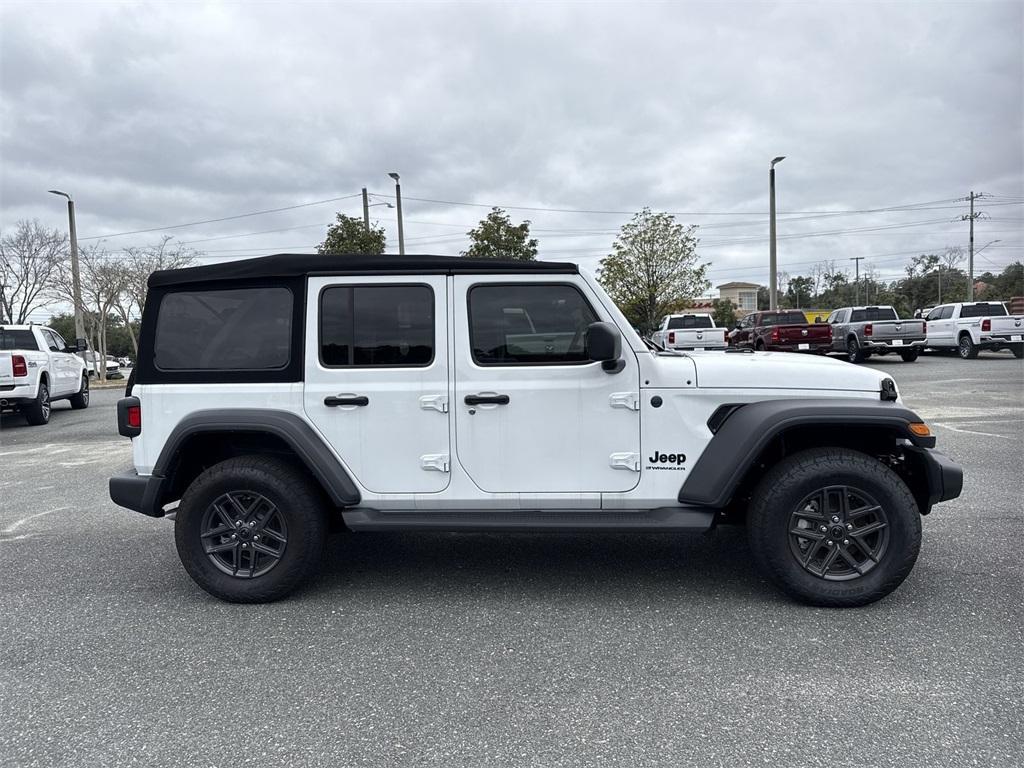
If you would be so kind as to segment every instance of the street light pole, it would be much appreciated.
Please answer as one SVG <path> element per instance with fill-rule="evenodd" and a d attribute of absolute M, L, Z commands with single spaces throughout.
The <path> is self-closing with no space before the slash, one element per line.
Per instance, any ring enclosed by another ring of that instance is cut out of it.
<path fill-rule="evenodd" d="M 405 255 L 403 221 L 400 177 L 397 172 L 390 172 L 389 175 L 395 182 L 398 230 L 399 244 L 399 255 Z"/>
<path fill-rule="evenodd" d="M 368 233 L 370 228 L 369 219 L 369 210 L 368 193 L 367 188 L 363 187 L 362 190 L 362 196 L 363 214 L 364 230 Z"/>
<path fill-rule="evenodd" d="M 783 160 L 786 156 L 779 156 L 772 160 L 770 166 L 770 281 L 769 291 L 770 309 L 775 311 L 778 307 L 777 286 L 777 265 L 775 183 L 775 165 Z"/>
<path fill-rule="evenodd" d="M 77 239 L 74 202 L 69 194 L 58 190 L 49 190 L 50 193 L 67 198 L 68 203 L 69 227 L 71 258 L 76 346 L 80 345 L 78 340 L 85 339 L 81 294 Z M 83 361 L 88 366 L 85 349 L 79 349 Z"/>

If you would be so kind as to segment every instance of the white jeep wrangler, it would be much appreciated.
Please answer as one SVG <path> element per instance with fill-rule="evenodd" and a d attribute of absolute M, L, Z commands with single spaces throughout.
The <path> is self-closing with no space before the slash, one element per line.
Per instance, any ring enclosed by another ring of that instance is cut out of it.
<path fill-rule="evenodd" d="M 115 503 L 156 518 L 174 510 L 177 549 L 185 568 L 202 589 L 228 601 L 255 602 L 281 598 L 317 570 L 331 522 L 355 531 L 410 530 L 485 531 L 587 530 L 680 532 L 706 530 L 723 521 L 747 525 L 753 559 L 786 593 L 816 605 L 853 606 L 877 600 L 897 587 L 911 570 L 920 549 L 921 515 L 961 492 L 962 470 L 933 449 L 935 439 L 917 416 L 901 404 L 894 381 L 877 371 L 823 358 L 746 351 L 681 354 L 647 347 L 596 281 L 572 264 L 455 258 L 288 254 L 156 273 L 150 279 L 134 382 L 118 407 L 119 432 L 132 438 L 135 470 L 109 481 Z"/>

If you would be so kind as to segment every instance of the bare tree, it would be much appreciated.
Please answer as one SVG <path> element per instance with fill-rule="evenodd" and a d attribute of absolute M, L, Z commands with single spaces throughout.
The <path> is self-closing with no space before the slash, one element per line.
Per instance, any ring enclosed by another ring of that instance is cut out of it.
<path fill-rule="evenodd" d="M 170 245 L 171 236 L 164 236 L 159 245 L 125 249 L 122 255 L 124 276 L 123 287 L 114 305 L 122 319 L 129 335 L 137 358 L 138 354 L 138 342 L 132 322 L 141 317 L 145 304 L 149 277 L 154 271 L 179 268 L 191 265 L 194 261 L 196 252 L 180 244 Z"/>
<path fill-rule="evenodd" d="M 47 306 L 51 300 L 50 288 L 55 277 L 68 257 L 68 241 L 65 235 L 56 230 L 47 230 L 36 220 L 31 221 L 21 220 L 16 223 L 13 232 L 0 235 L 0 320 L 18 324 L 26 322 L 32 312 Z"/>
<path fill-rule="evenodd" d="M 964 259 L 963 249 L 959 246 L 947 246 L 943 254 L 940 255 L 940 264 L 943 271 L 948 273 L 958 269 L 960 264 Z"/>

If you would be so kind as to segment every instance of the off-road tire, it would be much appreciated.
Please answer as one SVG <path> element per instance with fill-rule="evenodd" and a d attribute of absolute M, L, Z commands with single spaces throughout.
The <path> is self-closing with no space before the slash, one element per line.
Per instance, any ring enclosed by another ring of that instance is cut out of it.
<path fill-rule="evenodd" d="M 866 605 L 885 597 L 900 585 L 910 572 L 917 558 L 921 542 L 921 519 L 914 497 L 901 478 L 889 468 L 866 454 L 843 448 L 820 448 L 799 452 L 783 460 L 769 470 L 754 492 L 747 520 L 749 541 L 755 563 L 779 588 L 798 601 L 822 607 L 853 607 Z M 881 505 L 888 522 L 888 542 L 877 563 L 861 576 L 844 581 L 830 581 L 811 573 L 800 564 L 790 547 L 791 514 L 803 500 L 820 487 L 845 485 L 867 493 Z"/>
<path fill-rule="evenodd" d="M 1020 359 L 1024 358 L 1024 343 L 1014 343 L 1010 345 L 1011 351 L 1015 358 Z"/>
<path fill-rule="evenodd" d="M 765 343 L 761 340 L 757 340 L 753 346 L 756 351 L 767 351 Z"/>
<path fill-rule="evenodd" d="M 860 346 L 856 338 L 850 338 L 847 342 L 846 358 L 849 363 L 862 363 L 867 359 L 867 355 Z"/>
<path fill-rule="evenodd" d="M 50 394 L 47 382 L 45 380 L 40 382 L 39 388 L 36 399 L 28 405 L 21 408 L 28 425 L 39 426 L 47 424 L 50 418 L 51 407 Z"/>
<path fill-rule="evenodd" d="M 79 392 L 69 398 L 69 402 L 72 409 L 80 410 L 88 407 L 90 398 L 89 381 L 88 376 L 83 374 Z"/>
<path fill-rule="evenodd" d="M 254 455 L 228 459 L 209 468 L 193 481 L 182 497 L 175 520 L 175 542 L 180 559 L 187 572 L 200 587 L 212 595 L 228 602 L 259 603 L 277 600 L 293 592 L 316 573 L 322 561 L 327 532 L 327 516 L 322 492 L 304 472 L 287 461 L 272 457 Z M 265 574 L 249 578 L 233 576 L 218 569 L 206 551 L 201 536 L 204 516 L 208 508 L 225 493 L 249 492 L 260 494 L 275 505 L 287 524 L 287 542 L 277 563 Z"/>
<path fill-rule="evenodd" d="M 914 349 L 904 350 L 899 353 L 903 361 L 908 363 L 916 361 L 919 358 L 920 350 L 913 348 Z"/>
<path fill-rule="evenodd" d="M 970 359 L 977 359 L 979 350 L 974 344 L 969 334 L 965 333 L 959 337 L 958 341 L 957 352 L 960 358 L 965 360 Z"/>

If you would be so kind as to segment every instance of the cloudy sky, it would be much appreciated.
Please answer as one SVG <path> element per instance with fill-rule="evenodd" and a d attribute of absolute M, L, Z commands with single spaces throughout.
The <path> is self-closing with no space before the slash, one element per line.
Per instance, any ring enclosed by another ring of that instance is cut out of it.
<path fill-rule="evenodd" d="M 366 186 L 382 204 L 395 192 L 387 171 L 402 173 L 407 252 L 456 254 L 467 245 L 465 233 L 495 204 L 532 223 L 545 260 L 574 260 L 593 270 L 630 214 L 644 206 L 676 213 L 679 221 L 700 225 L 700 254 L 715 285 L 730 280 L 767 281 L 768 163 L 778 154 L 779 267 L 795 275 L 826 259 L 852 267 L 852 256 L 883 276 L 896 275 L 912 254 L 967 244 L 965 195 L 984 191 L 976 247 L 999 239 L 978 256 L 979 272 L 1024 258 L 1024 104 L 1024 3 L 1001 3 L 472 3 L 272 3 L 62 4 L 0 0 L 0 228 L 27 217 L 64 230 L 67 211 L 46 189 L 65 189 L 77 199 L 79 238 L 112 249 L 155 242 L 165 233 L 206 253 L 205 260 L 314 249 L 335 211 L 361 216 L 360 188 Z M 378 204 L 370 212 L 387 228 L 390 250 L 398 250 L 394 211 Z"/>

